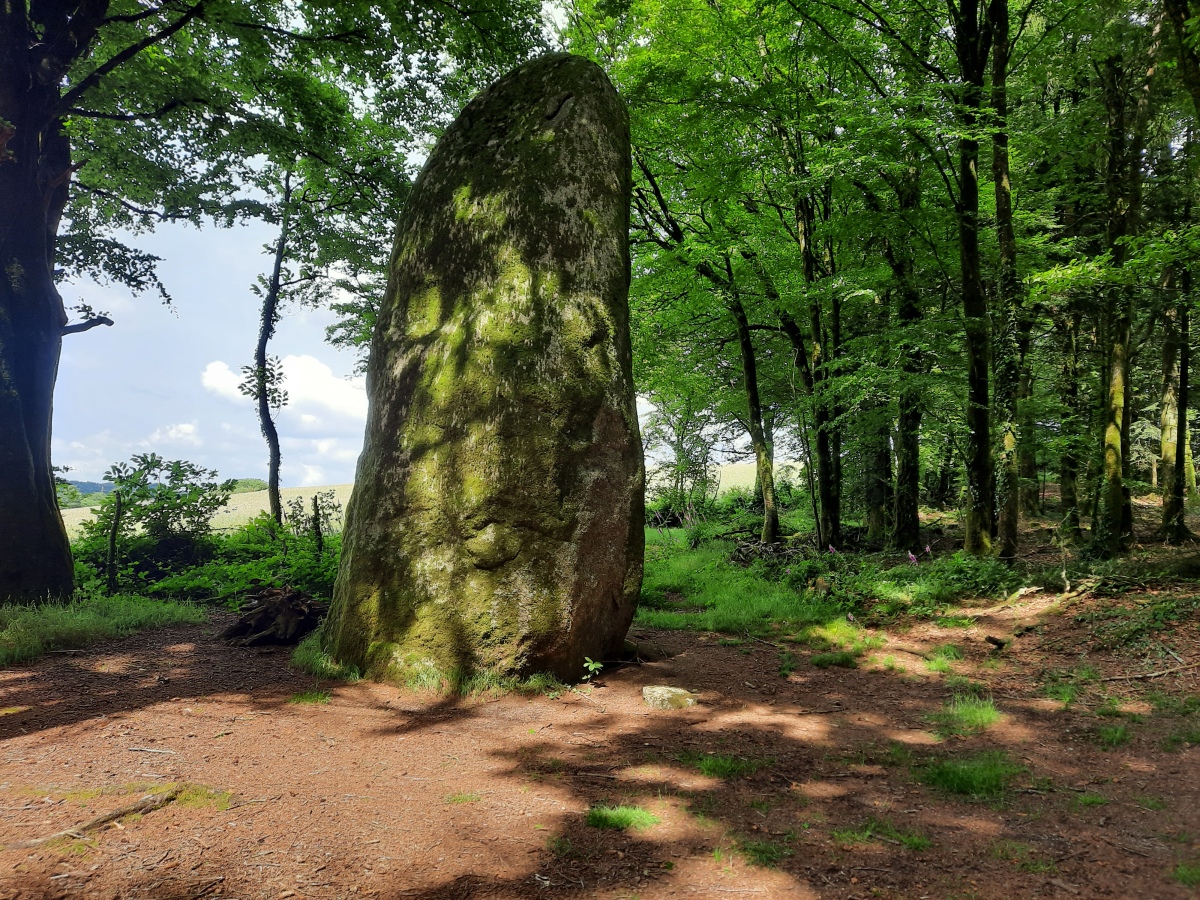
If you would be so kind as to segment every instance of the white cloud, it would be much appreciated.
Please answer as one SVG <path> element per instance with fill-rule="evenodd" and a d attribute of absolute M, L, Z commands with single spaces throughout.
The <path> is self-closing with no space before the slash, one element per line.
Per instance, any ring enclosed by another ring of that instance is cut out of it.
<path fill-rule="evenodd" d="M 321 466 L 303 465 L 304 474 L 301 485 L 303 487 L 323 485 L 325 480 L 324 471 Z"/>
<path fill-rule="evenodd" d="M 366 420 L 367 400 L 365 389 L 365 379 L 361 377 L 346 379 L 336 376 L 330 367 L 312 355 L 290 356 L 283 357 L 284 386 L 288 394 L 289 406 L 304 416 L 306 409 L 316 406 L 359 420 Z"/>
<path fill-rule="evenodd" d="M 239 390 L 240 379 L 225 362 L 219 360 L 208 363 L 201 376 L 201 382 L 204 388 L 209 392 L 225 399 L 240 403 L 248 403 L 250 399 Z"/>
<path fill-rule="evenodd" d="M 197 424 L 193 422 L 173 424 L 156 429 L 148 438 L 141 442 L 142 446 L 152 450 L 161 444 L 174 445 L 201 446 L 203 442 Z"/>

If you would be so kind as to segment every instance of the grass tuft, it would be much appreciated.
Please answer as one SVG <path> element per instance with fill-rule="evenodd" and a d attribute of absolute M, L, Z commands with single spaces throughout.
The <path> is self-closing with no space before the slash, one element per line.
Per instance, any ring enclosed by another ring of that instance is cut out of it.
<path fill-rule="evenodd" d="M 761 761 L 744 759 L 730 755 L 712 754 L 690 752 L 681 754 L 677 758 L 683 763 L 694 767 L 704 776 L 716 778 L 735 778 L 751 774 L 768 764 Z"/>
<path fill-rule="evenodd" d="M 296 693 L 287 702 L 295 704 L 326 704 L 330 702 L 331 696 L 331 691 L 326 689 L 312 688 Z"/>
<path fill-rule="evenodd" d="M 950 793 L 985 799 L 994 799 L 1003 796 L 1012 780 L 1026 770 L 1013 763 L 1003 751 L 989 751 L 970 758 L 942 760 L 929 766 L 921 773 L 922 780 L 930 786 Z"/>
<path fill-rule="evenodd" d="M 445 798 L 445 802 L 449 804 L 461 804 L 478 802 L 482 799 L 480 794 L 476 793 L 455 793 L 449 795 Z"/>
<path fill-rule="evenodd" d="M 1188 887 L 1195 887 L 1200 886 L 1200 864 L 1194 864 L 1180 863 L 1172 873 L 1172 877 L 1180 883 Z"/>
<path fill-rule="evenodd" d="M 849 651 L 814 653 L 810 658 L 810 663 L 819 668 L 839 667 L 846 668 L 858 668 L 857 655 Z"/>
<path fill-rule="evenodd" d="M 765 868 L 776 868 L 781 861 L 792 854 L 791 850 L 785 846 L 771 841 L 759 840 L 745 840 L 739 842 L 738 849 L 751 864 Z"/>
<path fill-rule="evenodd" d="M 589 809 L 586 820 L 587 825 L 600 829 L 623 830 L 646 830 L 659 823 L 660 819 L 648 811 L 637 806 L 619 806 L 597 805 Z"/>
<path fill-rule="evenodd" d="M 833 830 L 831 834 L 835 841 L 847 845 L 869 843 L 879 838 L 897 842 L 908 849 L 917 852 L 927 849 L 932 844 L 929 838 L 914 831 L 901 831 L 888 821 L 870 818 L 860 827 L 851 829 Z"/>
<path fill-rule="evenodd" d="M 100 641 L 146 629 L 171 625 L 204 623 L 208 615 L 203 608 L 190 604 L 157 600 L 131 595 L 121 595 L 110 597 L 91 597 L 64 603 L 49 603 L 27 606 L 8 604 L 0 606 L 0 667 L 37 659 L 50 650 L 82 649 Z"/>
<path fill-rule="evenodd" d="M 1172 732 L 1161 744 L 1163 750 L 1170 752 L 1178 752 L 1184 745 L 1200 745 L 1200 728 L 1192 728 Z"/>
<path fill-rule="evenodd" d="M 321 630 L 319 629 L 303 639 L 292 653 L 290 660 L 291 665 L 300 670 L 319 679 L 344 681 L 353 683 L 361 680 L 361 674 L 355 667 L 342 665 L 321 648 Z"/>
<path fill-rule="evenodd" d="M 930 716 L 929 720 L 935 724 L 937 733 L 943 737 L 980 733 L 1000 721 L 1000 714 L 991 698 L 983 698 L 972 695 L 956 695 L 944 705 L 943 710 Z"/>
<path fill-rule="evenodd" d="M 1107 749 L 1114 749 L 1127 743 L 1131 737 L 1128 727 L 1124 725 L 1107 725 L 1099 728 L 1096 733 L 1096 739 L 1101 746 Z"/>

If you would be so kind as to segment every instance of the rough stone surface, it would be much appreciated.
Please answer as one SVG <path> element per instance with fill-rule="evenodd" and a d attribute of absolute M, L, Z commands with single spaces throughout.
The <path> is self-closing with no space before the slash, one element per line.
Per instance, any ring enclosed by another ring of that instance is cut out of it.
<path fill-rule="evenodd" d="M 398 226 L 385 299 L 379 312 L 368 371 L 369 417 L 344 536 L 343 555 L 324 641 L 334 655 L 376 677 L 410 682 L 487 670 L 500 676 L 546 670 L 568 680 L 581 677 L 585 657 L 604 659 L 621 650 L 642 580 L 644 475 L 632 377 L 628 318 L 630 154 L 627 111 L 601 69 L 583 58 L 554 53 L 524 64 L 472 101 L 439 141 L 420 175 Z"/>
<path fill-rule="evenodd" d="M 680 709 L 695 705 L 697 701 L 695 695 L 685 689 L 661 685 L 651 685 L 643 687 L 643 699 L 646 704 L 656 709 Z"/>

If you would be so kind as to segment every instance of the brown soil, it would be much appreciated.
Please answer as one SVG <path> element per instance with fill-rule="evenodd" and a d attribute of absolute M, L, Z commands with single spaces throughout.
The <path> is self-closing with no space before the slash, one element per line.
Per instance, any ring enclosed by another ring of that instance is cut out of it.
<path fill-rule="evenodd" d="M 1146 672 L 1200 659 L 1195 619 L 1137 649 L 1096 650 L 1094 624 L 1075 617 L 1100 608 L 1101 601 L 1036 593 L 981 611 L 971 629 L 922 626 L 891 635 L 869 664 L 855 670 L 814 668 L 798 646 L 796 672 L 781 678 L 779 648 L 757 641 L 731 646 L 710 635 L 638 631 L 670 658 L 604 672 L 598 683 L 559 696 L 447 698 L 375 684 L 333 685 L 329 704 L 289 703 L 314 683 L 286 666 L 287 653 L 227 647 L 212 636 L 224 623 L 151 632 L 0 673 L 0 898 L 97 897 L 124 898 L 563 897 L 1011 898 L 1031 896 L 1172 898 L 1192 895 L 1171 876 L 1177 865 L 1200 862 L 1200 747 L 1161 748 L 1166 736 L 1200 721 L 1157 714 L 1126 722 L 1132 740 L 1107 751 L 1097 740 L 1101 696 L 1120 698 L 1126 711 L 1148 713 L 1145 691 L 1194 692 L 1198 670 L 1147 681 L 1090 682 L 1070 711 L 1044 695 L 1045 674 L 1087 664 L 1105 675 Z M 982 735 L 939 739 L 927 718 L 951 695 L 942 675 L 927 672 L 922 654 L 949 641 L 966 650 L 955 670 L 987 685 L 1004 719 Z M 941 794 L 919 780 L 929 760 L 1001 748 L 1027 770 L 1002 802 L 974 802 Z M 171 783 L 198 785 L 162 808 L 30 849 L 12 846 L 86 823 Z M 597 803 L 641 805 L 662 821 L 645 831 L 601 831 L 585 824 L 588 808 Z M 762 764 L 754 773 L 719 781 L 680 761 L 690 753 L 727 754 Z M 858 828 L 872 818 L 930 838 L 929 849 L 914 851 L 885 836 L 858 842 L 834 831 Z M 701 704 L 673 712 L 650 710 L 640 699 L 646 684 L 670 684 L 697 690 Z M 1002 653 L 992 653 L 985 635 L 1008 637 L 1032 624 Z M 777 868 L 752 863 L 773 851 Z"/>

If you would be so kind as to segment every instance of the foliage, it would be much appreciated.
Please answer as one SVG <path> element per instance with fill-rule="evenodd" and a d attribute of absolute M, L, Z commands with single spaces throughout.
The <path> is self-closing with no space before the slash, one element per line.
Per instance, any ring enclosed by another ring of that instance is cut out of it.
<path fill-rule="evenodd" d="M 207 614 L 202 608 L 188 604 L 155 600 L 133 594 L 108 597 L 88 596 L 64 604 L 21 605 L 0 605 L 0 667 L 35 659 L 50 650 L 81 649 L 99 641 L 145 629 L 167 625 L 206 622 Z"/>
<path fill-rule="evenodd" d="M 231 493 L 235 494 L 264 491 L 268 486 L 267 482 L 261 479 L 255 478 L 243 478 L 239 479 L 233 479 L 231 487 Z"/>

